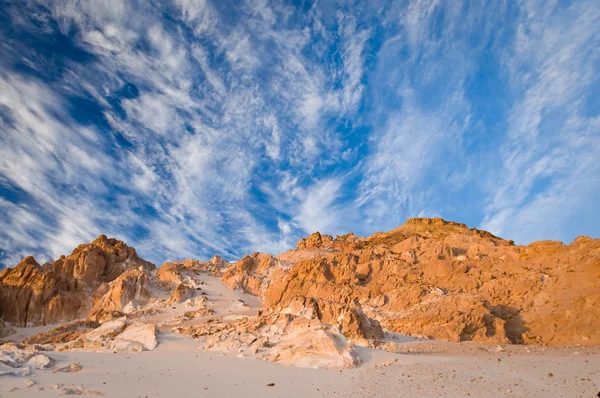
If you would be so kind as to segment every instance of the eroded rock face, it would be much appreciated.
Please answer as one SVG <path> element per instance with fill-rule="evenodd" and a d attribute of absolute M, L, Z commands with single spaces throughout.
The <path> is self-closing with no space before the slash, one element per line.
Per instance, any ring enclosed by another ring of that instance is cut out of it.
<path fill-rule="evenodd" d="M 297 296 L 285 300 L 276 306 L 272 307 L 269 311 L 273 313 L 291 314 L 297 317 L 302 317 L 308 319 L 316 319 L 324 324 L 334 326 L 349 340 L 354 343 L 364 346 L 375 346 L 382 340 L 384 335 L 381 326 L 377 320 L 370 319 L 363 313 L 362 309 L 358 303 L 352 301 L 348 304 L 321 299 L 308 298 L 303 296 Z"/>
<path fill-rule="evenodd" d="M 180 283 L 182 284 L 177 285 L 167 303 L 169 305 L 183 302 L 193 297 L 195 293 L 195 289 L 191 286 L 186 284 Z"/>
<path fill-rule="evenodd" d="M 16 267 L 4 270 L 0 275 L 0 318 L 16 326 L 22 326 L 57 323 L 85 317 L 92 304 L 90 297 L 99 286 L 114 280 L 125 271 L 140 268 L 145 272 L 153 271 L 154 265 L 138 257 L 135 249 L 129 247 L 122 242 L 102 235 L 91 243 L 77 247 L 69 256 L 61 256 L 57 261 L 40 266 L 33 257 L 26 257 Z"/>
<path fill-rule="evenodd" d="M 231 289 L 239 289 L 243 292 L 249 293 L 261 298 L 272 282 L 282 280 L 289 268 L 281 261 L 269 254 L 259 253 L 253 253 L 244 257 L 231 265 L 223 275 L 222 278 L 223 283 Z"/>
<path fill-rule="evenodd" d="M 600 329 L 589 326 L 600 322 L 600 313 L 594 309 L 600 305 L 600 239 L 579 238 L 569 245 L 548 241 L 535 242 L 528 246 L 516 246 L 487 232 L 469 228 L 465 225 L 438 219 L 411 219 L 404 225 L 392 231 L 375 234 L 367 238 L 348 239 L 336 238 L 332 240 L 314 235 L 299 242 L 298 249 L 276 256 L 294 263 L 281 279 L 272 281 L 262 292 L 265 307 L 273 306 L 299 296 L 335 302 L 345 302 L 356 299 L 369 317 L 378 319 L 386 328 L 399 333 L 457 341 L 503 342 L 557 345 L 600 344 Z"/>
<path fill-rule="evenodd" d="M 422 299 L 422 301 L 405 311 L 381 317 L 387 329 L 392 330 L 410 330 L 412 336 L 441 339 L 447 341 L 473 341 L 493 343 L 511 343 L 505 334 L 505 321 L 492 315 L 483 298 L 471 293 L 454 293 L 445 294 L 434 291 Z"/>
<path fill-rule="evenodd" d="M 600 312 L 600 240 L 581 236 L 569 245 L 551 241 L 535 242 L 527 246 L 517 246 L 492 234 L 442 219 L 411 219 L 401 227 L 364 238 L 351 234 L 335 237 L 316 233 L 299 241 L 296 249 L 276 256 L 256 252 L 230 264 L 217 257 L 205 262 L 192 260 L 166 263 L 155 274 L 153 265 L 140 259 L 134 251 L 121 242 L 102 236 L 90 244 L 78 247 L 71 255 L 41 266 L 31 257 L 25 258 L 17 267 L 0 271 L 0 319 L 22 326 L 87 318 L 87 323 L 66 325 L 35 341 L 51 344 L 75 344 L 71 348 L 133 351 L 146 348 L 143 344 L 126 339 L 111 345 L 132 321 L 153 320 L 164 326 L 172 326 L 210 315 L 213 311 L 202 296 L 203 275 L 222 275 L 222 280 L 228 287 L 262 298 L 264 310 L 260 316 L 202 324 L 186 331 L 205 340 L 208 346 L 242 348 L 271 355 L 276 344 L 286 345 L 283 335 L 293 335 L 290 326 L 320 324 L 329 337 L 334 331 L 344 337 L 347 348 L 352 345 L 377 346 L 383 335 L 382 327 L 397 333 L 455 341 L 502 342 L 555 345 L 600 345 Z M 102 323 L 123 317 L 129 322 L 116 334 L 94 341 L 84 338 Z M 177 314 L 167 319 L 153 316 L 166 308 Z M 7 328 L 0 323 L 0 332 Z"/>
<path fill-rule="evenodd" d="M 177 285 L 184 283 L 194 286 L 194 280 L 193 276 L 202 273 L 214 276 L 221 277 L 223 270 L 230 264 L 219 256 L 213 256 L 210 261 L 201 261 L 190 259 L 182 261 L 165 262 L 157 271 L 157 279 L 161 282 L 166 285 L 172 284 Z"/>
<path fill-rule="evenodd" d="M 97 291 L 94 305 L 88 314 L 88 319 L 96 321 L 106 321 L 121 317 L 125 314 L 135 311 L 147 303 L 150 298 L 148 275 L 143 269 L 126 271 L 113 281 L 100 287 Z"/>

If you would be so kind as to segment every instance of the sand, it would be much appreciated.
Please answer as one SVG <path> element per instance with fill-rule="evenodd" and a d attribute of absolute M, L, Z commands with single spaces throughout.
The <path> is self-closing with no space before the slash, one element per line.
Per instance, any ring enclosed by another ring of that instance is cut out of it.
<path fill-rule="evenodd" d="M 391 397 L 595 397 L 600 391 L 600 347 L 584 348 L 552 348 L 425 341 L 390 333 L 385 335 L 398 352 L 393 353 L 358 347 L 362 363 L 357 369 L 341 370 L 309 369 L 283 366 L 252 358 L 239 358 L 234 354 L 224 354 L 197 350 L 198 342 L 172 332 L 167 327 L 159 329 L 159 345 L 155 350 L 134 354 L 65 352 L 46 352 L 57 362 L 53 369 L 73 363 L 81 364 L 82 370 L 75 373 L 55 373 L 51 370 L 35 370 L 31 377 L 0 376 L 0 397 L 34 397 L 59 396 L 62 391 L 52 389 L 51 384 L 80 385 L 86 390 L 102 392 L 107 397 Z M 211 317 L 253 315 L 260 303 L 255 297 L 227 289 L 217 278 L 203 275 L 202 291 L 206 293 L 215 312 Z M 156 316 L 156 322 L 186 311 L 184 304 L 177 304 Z M 19 328 L 16 334 L 24 337 L 52 327 Z M 27 379 L 33 379 L 36 384 L 26 388 Z"/>
<path fill-rule="evenodd" d="M 54 373 L 50 371 L 37 371 L 31 377 L 37 384 L 29 388 L 25 387 L 27 378 L 7 377 L 0 379 L 0 395 L 14 397 L 58 396 L 59 392 L 51 389 L 49 384 L 69 384 L 82 385 L 85 389 L 99 391 L 110 397 L 368 397 L 433 397 L 440 396 L 457 397 L 474 396 L 507 397 L 594 397 L 600 390 L 600 354 L 597 349 L 557 349 L 535 350 L 528 353 L 522 350 L 501 352 L 464 349 L 468 344 L 436 343 L 432 347 L 424 348 L 422 343 L 402 343 L 411 353 L 395 354 L 363 348 L 359 350 L 364 363 L 357 369 L 339 371 L 287 367 L 252 358 L 238 358 L 234 355 L 196 350 L 196 343 L 188 338 L 168 332 L 162 332 L 159 337 L 161 343 L 155 350 L 136 354 L 117 354 L 58 352 L 48 354 L 57 361 L 56 368 L 76 361 L 84 367 L 78 373 Z M 15 386 L 18 390 L 9 392 Z"/>

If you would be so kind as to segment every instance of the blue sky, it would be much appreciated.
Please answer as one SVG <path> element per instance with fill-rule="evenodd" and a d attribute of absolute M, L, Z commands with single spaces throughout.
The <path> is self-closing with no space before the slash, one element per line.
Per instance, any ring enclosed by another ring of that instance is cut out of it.
<path fill-rule="evenodd" d="M 40 261 L 50 260 L 103 233 L 127 241 L 144 257 L 159 264 L 166 260 L 209 257 L 216 253 L 232 259 L 252 251 L 280 252 L 291 248 L 297 239 L 317 230 L 331 234 L 356 233 L 362 235 L 392 229 L 414 216 L 439 216 L 483 228 L 522 244 L 543 238 L 570 241 L 578 235 L 600 236 L 600 5 L 597 0 L 563 1 L 296 1 L 292 2 L 187 0 L 159 1 L 0 1 L 0 266 L 14 266 L 22 256 L 32 254 Z"/>

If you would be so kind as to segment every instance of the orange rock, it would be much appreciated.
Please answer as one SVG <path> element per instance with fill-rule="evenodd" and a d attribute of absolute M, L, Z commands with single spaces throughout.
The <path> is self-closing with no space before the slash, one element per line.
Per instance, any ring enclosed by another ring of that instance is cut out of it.
<path fill-rule="evenodd" d="M 600 240 L 583 237 L 568 245 L 551 241 L 535 242 L 528 246 L 518 246 L 484 231 L 469 228 L 463 224 L 437 219 L 409 219 L 405 225 L 388 232 L 375 234 L 369 237 L 353 239 L 346 244 L 339 237 L 331 241 L 316 234 L 299 242 L 297 250 L 278 256 L 293 264 L 280 280 L 271 280 L 260 296 L 264 298 L 264 307 L 277 305 L 298 296 L 340 302 L 359 301 L 367 315 L 378 320 L 391 331 L 454 341 L 472 340 L 485 342 L 508 341 L 515 343 L 559 345 L 600 345 L 600 329 L 591 325 L 600 324 L 600 247 Z M 443 292 L 434 300 L 431 291 Z"/>
<path fill-rule="evenodd" d="M 64 322 L 84 317 L 93 304 L 91 300 L 94 291 L 103 284 L 114 280 L 125 271 L 141 267 L 146 272 L 153 270 L 154 265 L 138 257 L 136 251 L 122 242 L 102 235 L 89 244 L 79 246 L 68 256 L 62 256 L 56 261 L 40 266 L 33 257 L 25 257 L 16 267 L 4 270 L 0 274 L 0 318 L 17 326 L 35 325 Z"/>

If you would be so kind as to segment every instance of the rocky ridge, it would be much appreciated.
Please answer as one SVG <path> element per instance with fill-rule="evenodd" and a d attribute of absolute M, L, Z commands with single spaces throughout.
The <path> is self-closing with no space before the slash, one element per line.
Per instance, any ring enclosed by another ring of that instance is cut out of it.
<path fill-rule="evenodd" d="M 23 341 L 28 345 L 41 344 L 45 349 L 87 351 L 137 352 L 154 349 L 158 341 L 156 326 L 198 339 L 203 349 L 231 351 L 283 364 L 337 368 L 355 367 L 359 360 L 353 345 L 386 349 L 384 329 L 401 334 L 442 340 L 545 345 L 600 345 L 600 333 L 595 326 L 600 323 L 600 240 L 581 236 L 569 245 L 546 240 L 522 246 L 468 226 L 443 219 L 411 219 L 396 229 L 362 238 L 351 234 L 335 237 L 318 233 L 299 240 L 296 249 L 277 255 L 253 253 L 232 264 L 215 255 L 210 261 L 185 260 L 164 263 L 159 269 L 137 256 L 136 251 L 122 242 L 102 236 L 51 263 L 40 265 L 30 256 L 13 268 L 0 272 L 0 321 L 0 335 L 11 335 L 13 326 L 37 325 L 72 322 Z M 242 300 L 221 308 L 223 298 L 205 293 L 205 277 L 220 279 L 229 289 L 259 297 L 263 308 L 253 315 Z"/>

